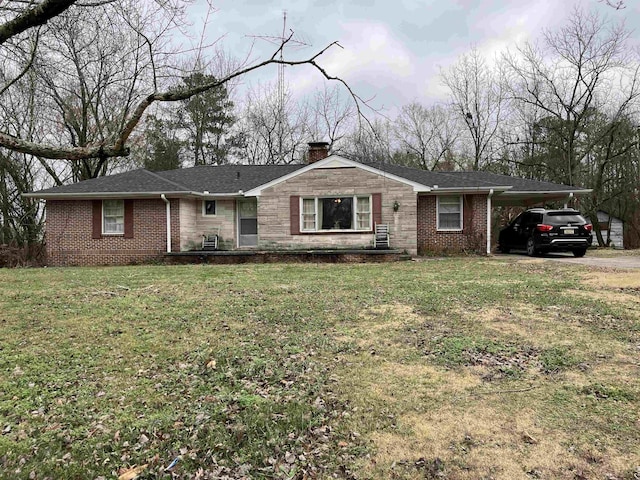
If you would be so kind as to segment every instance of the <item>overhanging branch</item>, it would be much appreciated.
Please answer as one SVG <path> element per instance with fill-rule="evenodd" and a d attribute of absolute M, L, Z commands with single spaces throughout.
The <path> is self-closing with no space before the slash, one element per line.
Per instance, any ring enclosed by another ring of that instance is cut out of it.
<path fill-rule="evenodd" d="M 129 138 L 140 122 L 147 109 L 156 102 L 173 102 L 185 100 L 223 85 L 236 78 L 272 64 L 280 64 L 292 66 L 310 65 L 319 71 L 327 80 L 339 82 L 346 88 L 354 101 L 360 118 L 365 120 L 370 125 L 369 120 L 361 113 L 360 104 L 367 105 L 367 102 L 357 95 L 345 81 L 339 77 L 330 75 L 326 70 L 317 63 L 317 59 L 332 47 L 337 46 L 341 48 L 338 42 L 332 42 L 309 58 L 302 60 L 281 60 L 275 55 L 264 61 L 239 69 L 224 77 L 199 86 L 190 88 L 184 87 L 162 92 L 157 92 L 150 94 L 137 104 L 113 143 L 80 147 L 74 146 L 58 146 L 31 142 L 5 133 L 0 133 L 0 146 L 22 153 L 34 155 L 42 158 L 55 159 L 81 160 L 91 158 L 106 158 L 127 156 L 129 152 L 127 145 Z M 286 43 L 289 39 L 285 39 L 282 43 Z M 282 44 L 277 51 L 283 48 Z"/>
<path fill-rule="evenodd" d="M 31 28 L 45 24 L 51 19 L 59 15 L 74 4 L 77 0 L 45 0 L 45 1 L 10 20 L 0 26 L 0 45 L 4 44 L 9 39 Z"/>

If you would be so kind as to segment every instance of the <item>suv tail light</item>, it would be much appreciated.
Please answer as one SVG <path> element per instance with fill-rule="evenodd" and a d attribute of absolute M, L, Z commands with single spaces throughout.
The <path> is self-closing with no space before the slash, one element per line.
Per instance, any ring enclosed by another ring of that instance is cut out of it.
<path fill-rule="evenodd" d="M 536 227 L 537 230 L 541 232 L 548 232 L 552 230 L 554 226 L 550 225 L 542 224 L 538 224 Z"/>
<path fill-rule="evenodd" d="M 586 231 L 591 232 L 593 228 L 593 225 L 591 224 L 585 224 L 584 227 Z"/>

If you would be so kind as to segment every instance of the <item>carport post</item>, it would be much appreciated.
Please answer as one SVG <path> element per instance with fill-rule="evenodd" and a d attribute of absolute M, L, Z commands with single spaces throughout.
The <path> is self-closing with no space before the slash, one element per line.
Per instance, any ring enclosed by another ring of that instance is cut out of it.
<path fill-rule="evenodd" d="M 487 255 L 491 255 L 491 221 L 492 217 L 491 212 L 492 206 L 492 202 L 491 198 L 494 192 L 491 188 L 487 197 L 487 230 L 486 251 Z"/>
<path fill-rule="evenodd" d="M 570 192 L 568 198 L 567 202 L 564 204 L 564 208 L 567 209 L 568 207 L 568 203 L 570 202 L 574 195 L 573 192 Z"/>

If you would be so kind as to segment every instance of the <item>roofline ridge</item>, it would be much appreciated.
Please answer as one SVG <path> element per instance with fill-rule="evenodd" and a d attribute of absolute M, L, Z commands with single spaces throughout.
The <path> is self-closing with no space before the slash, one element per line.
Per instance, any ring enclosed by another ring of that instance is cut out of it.
<path fill-rule="evenodd" d="M 183 189 L 183 191 L 187 191 L 189 190 L 186 186 L 165 178 L 158 174 L 154 172 L 150 171 L 145 168 L 142 168 L 143 171 L 152 176 L 172 185 L 181 189 Z"/>

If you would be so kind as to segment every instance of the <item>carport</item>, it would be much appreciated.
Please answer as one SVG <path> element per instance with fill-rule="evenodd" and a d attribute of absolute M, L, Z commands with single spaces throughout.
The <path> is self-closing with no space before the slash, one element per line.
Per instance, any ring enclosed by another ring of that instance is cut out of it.
<path fill-rule="evenodd" d="M 492 220 L 493 207 L 518 207 L 531 208 L 537 206 L 542 206 L 551 202 L 564 202 L 564 208 L 568 208 L 574 198 L 591 193 L 592 189 L 587 189 L 544 182 L 511 177 L 512 180 L 510 188 L 490 193 L 487 200 L 487 254 L 491 254 Z"/>

